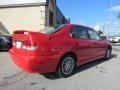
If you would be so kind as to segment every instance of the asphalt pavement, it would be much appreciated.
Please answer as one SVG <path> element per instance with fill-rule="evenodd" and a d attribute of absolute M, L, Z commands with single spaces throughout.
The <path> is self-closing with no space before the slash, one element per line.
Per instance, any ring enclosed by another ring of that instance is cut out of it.
<path fill-rule="evenodd" d="M 14 64 L 9 56 L 8 52 L 0 52 L 0 90 L 120 90 L 120 50 L 113 49 L 112 56 L 112 58 L 111 59 L 106 61 L 102 59 L 100 60 L 94 61 L 87 64 L 81 66 L 76 69 L 75 74 L 68 78 L 58 78 L 56 74 L 52 73 L 43 75 L 41 74 L 29 74 L 25 72 Z M 116 46 L 113 47 L 116 48 L 120 49 L 120 47 Z"/>

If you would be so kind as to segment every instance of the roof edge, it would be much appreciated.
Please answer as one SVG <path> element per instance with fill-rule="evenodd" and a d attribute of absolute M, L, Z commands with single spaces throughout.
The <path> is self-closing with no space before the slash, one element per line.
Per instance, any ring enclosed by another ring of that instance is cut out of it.
<path fill-rule="evenodd" d="M 30 3 L 18 4 L 12 4 L 4 5 L 0 5 L 0 8 L 8 8 L 21 7 L 25 7 L 36 6 L 47 5 L 47 3 L 45 2 L 41 2 L 43 3 Z"/>

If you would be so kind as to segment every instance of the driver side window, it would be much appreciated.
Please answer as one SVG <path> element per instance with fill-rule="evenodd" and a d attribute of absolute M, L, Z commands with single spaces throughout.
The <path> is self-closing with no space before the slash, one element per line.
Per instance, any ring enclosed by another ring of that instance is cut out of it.
<path fill-rule="evenodd" d="M 88 30 L 88 32 L 90 36 L 91 39 L 96 40 L 100 40 L 100 36 L 98 35 L 96 31 L 92 30 Z"/>

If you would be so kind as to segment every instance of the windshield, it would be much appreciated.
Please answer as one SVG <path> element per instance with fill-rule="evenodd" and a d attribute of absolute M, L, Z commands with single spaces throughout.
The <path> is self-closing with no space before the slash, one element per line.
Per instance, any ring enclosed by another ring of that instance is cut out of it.
<path fill-rule="evenodd" d="M 66 26 L 66 24 L 61 24 L 63 25 L 56 25 L 52 27 L 46 27 L 40 31 L 42 33 L 51 34 L 55 33 Z"/>

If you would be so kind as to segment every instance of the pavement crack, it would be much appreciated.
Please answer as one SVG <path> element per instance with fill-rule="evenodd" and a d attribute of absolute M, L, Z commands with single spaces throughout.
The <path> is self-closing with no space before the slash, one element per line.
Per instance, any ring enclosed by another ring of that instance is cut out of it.
<path fill-rule="evenodd" d="M 30 83 L 30 85 L 36 85 L 37 83 L 38 82 L 34 82 Z"/>
<path fill-rule="evenodd" d="M 10 76 L 4 77 L 2 83 L 0 83 L 0 87 L 9 85 L 14 84 L 22 80 L 28 76 L 29 75 L 23 72 L 19 72 Z"/>
<path fill-rule="evenodd" d="M 96 66 L 96 70 L 97 68 L 99 71 L 99 72 L 103 73 L 107 73 L 105 68 L 103 67 Z"/>
<path fill-rule="evenodd" d="M 46 90 L 47 88 L 48 87 L 45 87 L 41 88 L 41 90 Z"/>

